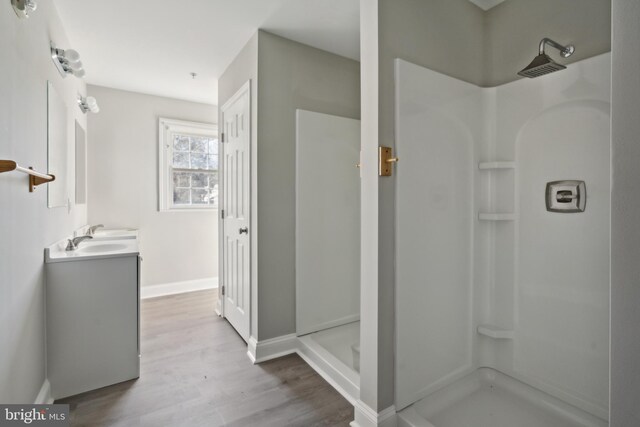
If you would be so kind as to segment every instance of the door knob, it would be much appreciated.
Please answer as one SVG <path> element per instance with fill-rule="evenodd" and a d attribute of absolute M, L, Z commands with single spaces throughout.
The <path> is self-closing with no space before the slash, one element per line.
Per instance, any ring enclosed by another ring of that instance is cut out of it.
<path fill-rule="evenodd" d="M 244 227 L 239 229 L 239 234 L 248 234 L 248 227 Z"/>

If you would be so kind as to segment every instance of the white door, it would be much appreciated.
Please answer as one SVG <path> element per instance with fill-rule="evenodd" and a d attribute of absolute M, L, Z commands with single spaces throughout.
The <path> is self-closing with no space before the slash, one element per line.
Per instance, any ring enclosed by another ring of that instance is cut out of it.
<path fill-rule="evenodd" d="M 222 226 L 222 270 L 223 314 L 244 340 L 248 341 L 250 334 L 250 291 L 251 287 L 250 266 L 250 154 L 250 82 L 248 82 L 222 107 L 221 116 L 224 133 L 222 147 L 223 158 L 222 165 L 222 200 L 221 205 L 223 221 Z"/>

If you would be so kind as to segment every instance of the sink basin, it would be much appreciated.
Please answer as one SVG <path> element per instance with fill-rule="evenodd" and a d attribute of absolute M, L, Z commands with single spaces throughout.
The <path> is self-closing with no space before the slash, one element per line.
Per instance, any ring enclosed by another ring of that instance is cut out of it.
<path fill-rule="evenodd" d="M 127 248 L 127 245 L 123 244 L 113 243 L 106 243 L 104 244 L 97 244 L 84 246 L 80 246 L 79 251 L 87 253 L 98 253 L 111 252 L 123 250 Z"/>

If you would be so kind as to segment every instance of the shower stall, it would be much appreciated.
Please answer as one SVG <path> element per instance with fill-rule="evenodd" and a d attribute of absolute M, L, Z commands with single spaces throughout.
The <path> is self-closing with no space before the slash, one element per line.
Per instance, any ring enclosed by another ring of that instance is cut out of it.
<path fill-rule="evenodd" d="M 359 398 L 360 286 L 360 180 L 358 167 L 360 147 L 360 120 L 297 109 L 296 116 L 296 330 L 299 344 L 298 353 L 353 404 Z"/>
<path fill-rule="evenodd" d="M 401 161 L 397 167 L 396 188 L 395 401 L 400 426 L 457 427 L 600 427 L 608 425 L 609 361 L 610 92 L 610 54 L 603 54 L 564 66 L 540 56 L 520 74 L 529 78 L 486 89 L 399 59 L 395 61 L 396 149 Z M 547 43 L 570 55 L 568 47 L 545 42 L 540 45 L 541 56 Z"/>

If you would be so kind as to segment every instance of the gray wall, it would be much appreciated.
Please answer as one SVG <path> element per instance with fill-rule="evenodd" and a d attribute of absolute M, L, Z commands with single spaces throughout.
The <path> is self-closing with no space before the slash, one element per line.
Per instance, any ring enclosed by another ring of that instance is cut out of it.
<path fill-rule="evenodd" d="M 218 249 L 217 210 L 192 212 L 158 212 L 158 118 L 166 118 L 208 123 L 217 123 L 217 110 L 215 106 L 90 85 L 86 90 L 98 100 L 101 110 L 99 114 L 91 114 L 88 118 L 88 219 L 91 224 L 101 223 L 108 227 L 138 227 L 144 261 L 142 265 L 142 286 L 164 284 L 203 279 L 215 280 L 218 275 L 217 257 Z"/>
<path fill-rule="evenodd" d="M 248 79 L 252 79 L 252 219 L 252 306 L 251 335 L 261 341 L 295 332 L 295 112 L 296 108 L 359 119 L 360 106 L 359 75 L 360 70 L 358 62 L 276 36 L 260 30 L 247 44 L 229 66 L 219 81 L 219 106 L 223 105 Z"/>
<path fill-rule="evenodd" d="M 611 342 L 612 346 L 611 363 L 611 427 L 640 426 L 640 333 L 638 329 L 640 318 L 640 229 L 638 222 L 640 215 L 640 179 L 638 169 L 640 162 L 640 122 L 637 115 L 640 110 L 640 56 L 637 51 L 640 38 L 640 3 L 636 0 L 613 0 L 612 103 L 612 176 L 613 180 L 611 229 Z"/>
<path fill-rule="evenodd" d="M 218 80 L 218 106 L 221 108 L 249 79 L 256 80 L 255 84 L 257 85 L 258 71 L 258 33 L 255 33 L 241 50 Z M 257 94 L 257 86 L 252 85 L 252 98 L 256 100 Z M 257 103 L 252 103 L 252 105 L 257 105 Z"/>
<path fill-rule="evenodd" d="M 295 332 L 295 110 L 299 108 L 312 111 L 360 119 L 360 68 L 358 62 L 260 31 L 258 45 L 258 85 L 260 93 L 258 99 L 258 234 L 258 339 L 263 340 Z"/>
<path fill-rule="evenodd" d="M 40 186 L 34 193 L 29 193 L 26 176 L 18 172 L 0 173 L 0 325 L 0 403 L 33 403 L 45 379 L 45 340 L 43 251 L 45 247 L 71 234 L 86 223 L 86 207 L 72 204 L 69 212 L 66 208 L 47 209 L 47 185 Z M 53 2 L 43 1 L 29 19 L 18 19 L 8 0 L 0 6 L 0 49 L 2 56 L 0 63 L 0 159 L 13 160 L 26 167 L 31 166 L 40 171 L 47 171 L 47 80 L 51 81 L 59 95 L 68 107 L 68 129 L 73 129 L 73 122 L 76 118 L 86 129 L 86 118 L 76 106 L 77 93 L 86 93 L 83 81 L 72 77 L 62 78 L 51 61 L 49 41 L 52 40 L 65 49 L 70 47 Z M 74 133 L 70 132 L 69 137 L 69 193 L 73 201 L 74 187 Z"/>
<path fill-rule="evenodd" d="M 485 57 L 483 86 L 497 86 L 518 79 L 516 72 L 528 65 L 538 52 L 539 41 L 544 37 L 549 37 L 563 44 L 574 44 L 577 50 L 570 58 L 562 59 L 554 49 L 549 50 L 550 56 L 565 64 L 591 57 L 611 50 L 611 0 L 508 0 L 487 12 L 485 16 L 485 30 L 484 47 Z"/>

